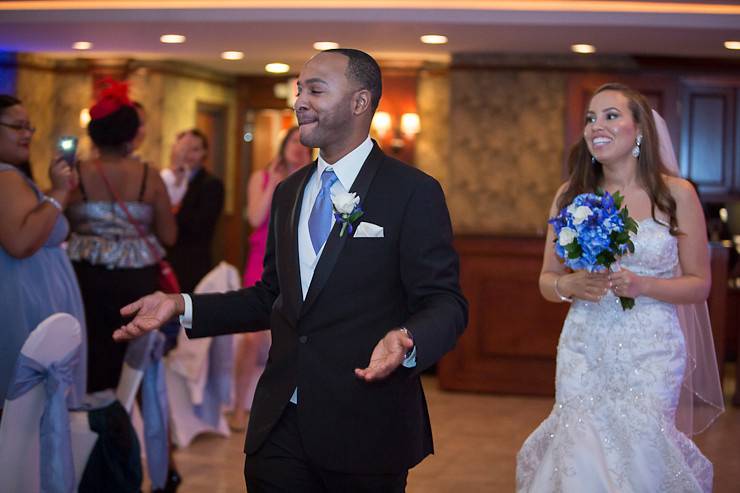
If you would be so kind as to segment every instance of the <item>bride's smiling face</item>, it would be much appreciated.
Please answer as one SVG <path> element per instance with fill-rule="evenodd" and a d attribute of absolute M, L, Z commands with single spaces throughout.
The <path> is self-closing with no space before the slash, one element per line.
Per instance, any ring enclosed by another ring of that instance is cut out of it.
<path fill-rule="evenodd" d="M 584 138 L 591 154 L 600 162 L 606 164 L 620 161 L 627 158 L 631 158 L 631 153 L 640 130 L 634 119 L 629 107 L 629 99 L 619 91 L 607 90 L 597 94 L 591 99 L 585 120 Z"/>

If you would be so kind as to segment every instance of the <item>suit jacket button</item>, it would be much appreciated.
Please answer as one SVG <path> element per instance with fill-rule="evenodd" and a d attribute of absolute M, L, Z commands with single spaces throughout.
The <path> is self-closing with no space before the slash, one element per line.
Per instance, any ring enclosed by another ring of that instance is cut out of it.
<path fill-rule="evenodd" d="M 304 335 L 299 337 L 299 342 L 303 344 L 307 343 L 308 337 Z"/>

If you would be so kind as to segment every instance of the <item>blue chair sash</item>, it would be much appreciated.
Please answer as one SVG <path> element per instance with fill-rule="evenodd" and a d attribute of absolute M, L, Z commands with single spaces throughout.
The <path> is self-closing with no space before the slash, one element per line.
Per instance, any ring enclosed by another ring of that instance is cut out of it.
<path fill-rule="evenodd" d="M 168 409 L 164 369 L 162 359 L 165 341 L 162 334 L 155 332 L 151 337 L 151 343 L 143 338 L 131 343 L 126 354 L 126 361 L 131 367 L 143 369 L 144 372 L 141 385 L 142 405 L 141 409 L 144 426 L 144 437 L 148 469 L 153 489 L 163 489 L 166 482 L 168 467 Z"/>
<path fill-rule="evenodd" d="M 40 484 L 42 493 L 72 493 L 76 485 L 71 445 L 69 417 L 65 395 L 74 378 L 74 371 L 79 361 L 80 346 L 78 346 L 58 362 L 53 362 L 48 368 L 20 352 L 7 396 L 7 400 L 14 400 L 28 392 L 38 384 L 43 382 L 46 395 L 46 400 L 40 423 Z"/>

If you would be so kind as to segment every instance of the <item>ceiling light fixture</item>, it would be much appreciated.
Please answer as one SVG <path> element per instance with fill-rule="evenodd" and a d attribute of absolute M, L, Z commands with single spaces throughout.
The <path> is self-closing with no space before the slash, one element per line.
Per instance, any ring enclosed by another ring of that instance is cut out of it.
<path fill-rule="evenodd" d="M 244 53 L 240 51 L 225 51 L 221 53 L 221 58 L 225 60 L 242 60 L 244 57 Z"/>
<path fill-rule="evenodd" d="M 165 34 L 160 37 L 160 42 L 167 44 L 180 44 L 186 42 L 186 36 L 177 34 Z"/>
<path fill-rule="evenodd" d="M 335 49 L 339 48 L 339 44 L 335 42 L 327 41 L 321 41 L 313 43 L 313 47 L 315 50 L 322 51 L 328 50 Z"/>
<path fill-rule="evenodd" d="M 448 42 L 448 38 L 444 35 L 432 34 L 427 34 L 420 37 L 421 42 L 427 44 L 445 44 Z"/>
<path fill-rule="evenodd" d="M 265 67 L 265 71 L 276 74 L 281 74 L 289 72 L 290 68 L 289 64 L 273 62 L 275 63 L 268 63 Z"/>
<path fill-rule="evenodd" d="M 78 41 L 73 44 L 72 47 L 75 50 L 87 50 L 91 49 L 93 45 L 91 42 L 85 41 Z"/>
<path fill-rule="evenodd" d="M 571 51 L 575 53 L 582 54 L 591 54 L 596 52 L 595 46 L 588 44 L 572 44 L 571 47 Z"/>
<path fill-rule="evenodd" d="M 727 49 L 732 50 L 740 50 L 740 41 L 725 41 L 723 46 Z"/>

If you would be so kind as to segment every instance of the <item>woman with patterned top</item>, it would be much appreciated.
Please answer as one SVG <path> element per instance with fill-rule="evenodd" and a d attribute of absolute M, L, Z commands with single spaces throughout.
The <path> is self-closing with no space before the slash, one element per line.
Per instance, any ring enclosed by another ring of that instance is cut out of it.
<path fill-rule="evenodd" d="M 127 345 L 114 342 L 110 335 L 122 322 L 119 306 L 157 289 L 158 259 L 165 253 L 162 244 L 171 246 L 175 242 L 177 230 L 165 187 L 157 172 L 131 155 L 133 141 L 139 128 L 139 118 L 132 102 L 128 99 L 126 85 L 109 81 L 110 85 L 101 92 L 101 97 L 90 110 L 91 119 L 88 131 L 99 157 L 79 164 L 80 186 L 72 196 L 67 213 L 72 227 L 68 248 L 82 291 L 89 329 L 88 391 L 95 392 L 117 386 Z M 117 201 L 121 200 L 144 236 L 140 233 Z"/>

